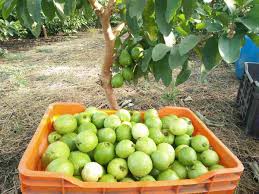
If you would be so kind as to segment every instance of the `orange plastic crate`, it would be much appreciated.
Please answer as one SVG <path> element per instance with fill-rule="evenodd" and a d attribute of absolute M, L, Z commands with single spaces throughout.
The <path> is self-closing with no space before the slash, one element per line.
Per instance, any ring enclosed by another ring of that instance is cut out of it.
<path fill-rule="evenodd" d="M 81 194 L 85 193 L 90 194 L 105 194 L 103 193 L 118 194 L 174 194 L 208 193 L 211 194 L 232 194 L 237 186 L 244 168 L 241 162 L 202 122 L 192 111 L 186 108 L 176 107 L 166 107 L 159 110 L 160 118 L 169 114 L 187 117 L 191 119 L 195 129 L 194 134 L 201 134 L 206 136 L 214 150 L 219 154 L 221 160 L 220 161 L 226 168 L 215 171 L 211 171 L 195 179 L 190 179 L 171 181 L 143 182 L 100 183 L 90 182 L 83 182 L 75 178 L 56 173 L 43 171 L 41 167 L 41 157 L 48 145 L 47 136 L 53 130 L 52 125 L 54 115 L 68 114 L 72 114 L 84 111 L 86 109 L 83 105 L 76 103 L 56 103 L 51 105 L 50 105 L 23 156 L 19 164 L 19 174 L 22 192 L 28 194 L 61 194 Z M 114 113 L 116 111 L 110 110 L 104 110 L 110 114 Z"/>

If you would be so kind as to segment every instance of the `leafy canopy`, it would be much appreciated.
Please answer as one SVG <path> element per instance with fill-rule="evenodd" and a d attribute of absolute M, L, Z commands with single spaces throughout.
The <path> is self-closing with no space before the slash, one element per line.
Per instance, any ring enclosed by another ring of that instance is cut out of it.
<path fill-rule="evenodd" d="M 167 86 L 174 82 L 177 85 L 182 83 L 188 79 L 191 74 L 191 70 L 188 63 L 190 53 L 196 53 L 203 63 L 200 68 L 201 72 L 201 78 L 205 78 L 208 72 L 220 64 L 223 59 L 228 63 L 233 63 L 239 58 L 240 48 L 244 42 L 244 36 L 247 35 L 251 38 L 258 44 L 259 22 L 259 0 L 161 0 L 117 0 L 114 13 L 119 20 L 126 23 L 126 27 L 117 38 L 115 44 L 115 48 L 116 58 L 113 70 L 121 73 L 124 67 L 120 63 L 119 59 L 123 50 L 127 50 L 130 58 L 134 47 L 138 47 L 141 53 L 134 50 L 134 59 L 124 59 L 132 62 L 132 64 L 127 64 L 127 70 L 132 70 L 135 80 L 142 76 L 152 73 L 157 81 L 162 80 L 163 84 Z M 18 17 L 22 24 L 28 28 L 35 36 L 39 36 L 41 31 L 42 20 L 46 17 L 51 20 L 55 17 L 63 18 L 67 15 L 71 15 L 77 9 L 92 9 L 86 0 L 0 0 L 0 8 L 3 18 L 7 18 L 13 10 L 16 10 Z M 172 71 L 179 68 L 180 72 L 176 78 L 172 78 Z M 103 1 L 99 3 L 105 5 L 107 1 Z"/>

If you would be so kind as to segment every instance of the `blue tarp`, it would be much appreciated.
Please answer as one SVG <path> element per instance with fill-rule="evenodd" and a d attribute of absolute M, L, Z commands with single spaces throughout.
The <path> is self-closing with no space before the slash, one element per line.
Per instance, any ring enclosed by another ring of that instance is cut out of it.
<path fill-rule="evenodd" d="M 251 39 L 247 36 L 245 36 L 245 43 L 243 47 L 241 49 L 240 57 L 238 61 L 235 62 L 236 68 L 236 75 L 238 79 L 242 79 L 243 75 L 245 71 L 244 64 L 244 62 L 255 62 L 259 63 L 259 47 L 256 46 Z M 259 69 L 259 65 L 258 63 L 258 67 Z M 255 65 L 257 65 L 256 63 Z"/>

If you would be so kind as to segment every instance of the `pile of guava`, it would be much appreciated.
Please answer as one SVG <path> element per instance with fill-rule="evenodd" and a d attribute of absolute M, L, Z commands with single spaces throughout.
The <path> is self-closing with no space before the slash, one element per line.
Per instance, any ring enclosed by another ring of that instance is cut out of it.
<path fill-rule="evenodd" d="M 89 107 L 83 112 L 73 115 L 65 114 L 54 119 L 53 124 L 53 130 L 48 136 L 49 145 L 42 156 L 42 165 L 45 170 L 51 172 L 56 172 L 71 176 L 87 182 L 117 182 L 150 181 L 175 180 L 191 178 L 192 179 L 202 175 L 209 171 L 223 168 L 225 167 L 219 164 L 220 159 L 218 155 L 210 146 L 209 141 L 204 135 L 197 134 L 193 137 L 194 127 L 190 119 L 185 117 L 178 117 L 175 115 L 170 115 L 160 118 L 158 112 L 154 109 L 150 109 L 143 113 L 136 111 L 130 111 L 123 109 L 118 110 L 115 114 L 109 114 L 94 107 Z"/>
<path fill-rule="evenodd" d="M 124 48 L 119 54 L 116 61 L 113 66 L 113 69 L 117 69 L 117 70 L 116 74 L 113 75 L 111 80 L 111 84 L 113 88 L 118 88 L 123 86 L 124 82 L 131 82 L 134 78 L 134 69 L 136 64 L 140 62 L 143 58 L 144 54 L 144 50 L 141 44 L 138 44 L 131 49 L 127 48 L 129 49 Z"/>

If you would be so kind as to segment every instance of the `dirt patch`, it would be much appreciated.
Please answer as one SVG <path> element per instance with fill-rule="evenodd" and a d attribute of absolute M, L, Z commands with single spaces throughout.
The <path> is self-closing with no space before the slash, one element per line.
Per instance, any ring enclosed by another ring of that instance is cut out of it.
<path fill-rule="evenodd" d="M 98 30 L 93 32 L 83 33 L 79 37 L 60 42 L 56 42 L 49 45 L 41 44 L 25 51 L 9 53 L 6 58 L 0 65 L 0 141 L 0 193 L 14 193 L 19 189 L 19 185 L 17 167 L 21 157 L 37 127 L 44 112 L 49 104 L 58 101 L 77 102 L 101 108 L 107 107 L 105 96 L 99 82 L 99 72 L 103 54 L 103 39 Z M 198 111 L 208 118 L 216 122 L 224 124 L 224 127 L 210 127 L 213 132 L 238 156 L 245 166 L 245 170 L 236 193 L 252 193 L 258 190 L 259 184 L 255 182 L 247 163 L 251 161 L 259 160 L 259 150 L 258 141 L 246 136 L 240 123 L 238 113 L 235 104 L 235 100 L 239 82 L 235 79 L 233 67 L 223 64 L 211 73 L 206 84 L 199 83 L 199 73 L 196 67 L 193 73 L 191 79 L 179 87 L 178 92 L 170 93 L 166 93 L 162 84 L 154 82 L 152 78 L 149 83 L 141 79 L 137 87 L 128 85 L 121 89 L 117 89 L 116 92 L 120 102 L 130 99 L 132 99 L 134 105 L 131 109 L 146 109 L 152 107 L 159 108 L 168 105 L 189 107 L 194 111 Z M 199 63 L 194 60 L 192 64 L 194 68 Z"/>

